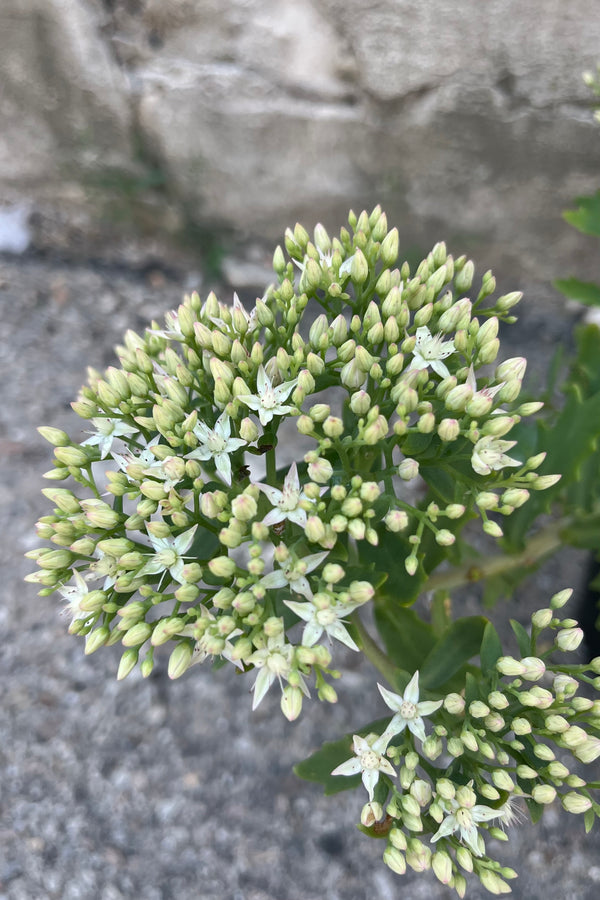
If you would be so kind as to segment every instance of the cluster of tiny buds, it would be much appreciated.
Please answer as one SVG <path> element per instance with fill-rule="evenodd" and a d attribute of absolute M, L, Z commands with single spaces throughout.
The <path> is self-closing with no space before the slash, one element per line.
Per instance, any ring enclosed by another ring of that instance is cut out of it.
<path fill-rule="evenodd" d="M 580 632 L 574 619 L 559 620 L 557 613 L 573 594 L 569 588 L 554 594 L 547 609 L 533 613 L 529 638 L 531 655 L 518 657 L 500 656 L 487 674 L 460 693 L 449 692 L 441 700 L 421 700 L 417 671 L 401 696 L 379 686 L 382 697 L 394 714 L 382 733 L 353 736 L 354 757 L 335 768 L 332 775 L 360 774 L 370 797 L 360 813 L 362 829 L 376 837 L 388 836 L 383 860 L 395 872 L 433 870 L 438 879 L 454 888 L 462 898 L 466 889 L 465 874 L 474 873 L 491 893 L 508 893 L 507 881 L 517 874 L 488 857 L 483 834 L 507 841 L 505 830 L 523 816 L 522 804 L 540 812 L 558 798 L 565 812 L 585 815 L 588 829 L 600 814 L 600 804 L 592 797 L 592 786 L 568 766 L 570 756 L 577 769 L 600 758 L 600 701 L 578 694 L 583 684 L 600 691 L 600 657 L 587 664 L 567 664 L 555 659 L 557 651 L 576 649 L 576 640 L 564 647 L 557 640 L 539 656 L 534 653 L 542 631 L 549 627 L 559 634 Z M 440 769 L 432 767 L 439 758 Z"/>
<path fill-rule="evenodd" d="M 86 653 L 120 641 L 124 648 L 119 678 L 139 663 L 145 676 L 152 671 L 154 647 L 175 641 L 168 671 L 175 678 L 206 657 L 223 657 L 242 669 L 258 669 L 254 702 L 274 680 L 282 686 L 287 711 L 298 709 L 309 673 L 315 674 L 319 696 L 334 700 L 334 689 L 324 680 L 334 640 L 358 650 L 351 615 L 375 593 L 369 580 L 347 580 L 342 564 L 350 550 L 361 563 L 362 548 L 396 541 L 408 574 L 416 574 L 426 552 L 423 537 L 432 534 L 438 547 L 450 547 L 456 539 L 453 523 L 475 510 L 489 535 L 503 533 L 494 516 L 508 515 L 526 501 L 531 490 L 551 486 L 556 477 L 536 474 L 544 454 L 521 461 L 508 455 L 515 443 L 505 437 L 521 417 L 538 411 L 540 403 L 516 404 L 525 371 L 525 359 L 509 359 L 496 365 L 493 377 L 478 378 L 479 367 L 493 365 L 499 352 L 498 325 L 521 298 L 516 292 L 491 301 L 496 281 L 488 271 L 474 300 L 466 295 L 473 287 L 474 265 L 464 257 L 455 260 L 440 242 L 412 273 L 407 262 L 397 268 L 398 236 L 380 208 L 349 217 L 350 229 L 333 238 L 318 224 L 313 241 L 300 225 L 289 231 L 273 257 L 277 281 L 248 311 L 235 294 L 230 307 L 211 293 L 203 303 L 196 292 L 141 336 L 129 330 L 118 350 L 121 365 L 101 374 L 93 369 L 72 408 L 91 428 L 82 441 L 50 426 L 39 430 L 54 447 L 55 465 L 46 475 L 52 482 L 74 479 L 86 496 L 55 485 L 43 491 L 55 508 L 37 524 L 38 535 L 54 546 L 30 552 L 40 570 L 28 577 L 45 595 L 57 590 L 66 601 L 71 631 L 86 637 Z M 288 419 L 313 447 L 286 469 L 278 465 L 278 429 Z M 439 466 L 455 480 L 456 502 L 421 504 L 420 494 Z M 274 611 L 282 601 L 303 630 L 300 643 L 292 642 Z M 324 308 L 305 331 L 302 320 L 312 298 Z M 453 461 L 470 458 L 470 475 Z M 267 462 L 264 476 L 255 469 L 260 458 Z M 335 402 L 326 392 L 337 386 Z"/>

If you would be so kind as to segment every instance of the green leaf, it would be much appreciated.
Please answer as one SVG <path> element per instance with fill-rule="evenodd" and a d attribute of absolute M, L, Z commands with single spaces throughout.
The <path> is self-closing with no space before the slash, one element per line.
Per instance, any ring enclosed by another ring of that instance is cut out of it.
<path fill-rule="evenodd" d="M 585 812 L 584 817 L 584 822 L 586 834 L 590 832 L 594 824 L 596 816 L 593 808 L 591 808 Z"/>
<path fill-rule="evenodd" d="M 592 282 L 584 282 L 572 277 L 567 279 L 559 279 L 554 282 L 554 286 L 567 297 L 589 306 L 600 306 L 600 286 Z"/>
<path fill-rule="evenodd" d="M 480 616 L 474 616 L 460 619 L 453 623 L 443 634 L 430 651 L 420 667 L 420 683 L 423 688 L 430 690 L 437 688 L 444 684 L 466 663 L 474 656 L 479 654 L 485 628 L 488 623 L 487 618 Z"/>
<path fill-rule="evenodd" d="M 334 742 L 327 742 L 317 751 L 294 767 L 295 774 L 303 779 L 323 784 L 325 795 L 330 795 L 358 787 L 361 782 L 361 775 L 351 776 L 332 776 L 331 772 L 339 765 L 353 756 L 352 742 L 354 733 L 364 736 L 371 732 L 382 733 L 389 722 L 389 717 L 377 720 L 353 732 Z"/>
<path fill-rule="evenodd" d="M 436 642 L 432 627 L 421 619 L 413 610 L 407 608 L 386 603 L 382 605 L 378 602 L 375 609 L 375 619 L 378 630 L 383 640 L 388 654 L 395 665 L 411 674 L 418 668 Z"/>
<path fill-rule="evenodd" d="M 417 600 L 427 576 L 421 564 L 413 576 L 407 573 L 404 564 L 404 559 L 409 556 L 412 550 L 412 546 L 404 536 L 381 530 L 379 534 L 379 545 L 373 546 L 364 541 L 361 550 L 361 557 L 376 575 L 380 573 L 385 576 L 385 582 L 379 593 L 390 600 L 394 606 L 398 605 L 409 606 Z"/>
<path fill-rule="evenodd" d="M 524 657 L 530 656 L 532 651 L 531 643 L 531 639 L 525 628 L 517 621 L 511 618 L 510 623 L 511 627 L 517 639 L 520 655 Z"/>
<path fill-rule="evenodd" d="M 526 799 L 526 804 L 527 804 L 532 823 L 535 825 L 540 819 L 543 813 L 544 808 L 543 805 L 537 803 L 531 799 Z"/>
<path fill-rule="evenodd" d="M 503 654 L 502 644 L 498 634 L 492 623 L 488 622 L 484 630 L 480 651 L 480 656 L 481 668 L 484 675 L 493 675 L 496 671 L 496 662 Z"/>
<path fill-rule="evenodd" d="M 600 237 L 600 191 L 597 191 L 595 194 L 576 198 L 577 209 L 565 211 L 563 214 L 565 220 L 584 234 Z"/>

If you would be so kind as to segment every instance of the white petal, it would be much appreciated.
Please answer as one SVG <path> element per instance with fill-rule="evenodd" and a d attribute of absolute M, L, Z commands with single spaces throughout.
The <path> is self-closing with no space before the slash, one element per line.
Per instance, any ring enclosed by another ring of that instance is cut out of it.
<path fill-rule="evenodd" d="M 254 695 L 252 709 L 255 710 L 262 700 L 270 687 L 275 677 L 274 674 L 269 671 L 268 667 L 264 666 L 259 673 L 253 687 Z"/>
<path fill-rule="evenodd" d="M 406 687 L 404 692 L 403 699 L 413 704 L 417 704 L 419 700 L 419 673 L 417 669 L 413 675 Z"/>
<path fill-rule="evenodd" d="M 311 621 L 305 626 L 302 637 L 302 646 L 311 647 L 319 640 L 323 633 L 323 627 L 315 621 Z"/>
<path fill-rule="evenodd" d="M 172 544 L 174 548 L 181 556 L 189 549 L 193 542 L 194 536 L 198 526 L 194 525 L 193 527 L 177 536 Z"/>
<path fill-rule="evenodd" d="M 439 709 L 443 702 L 442 699 L 438 701 L 425 701 L 417 703 L 417 711 L 419 715 L 425 716 L 429 715 Z"/>
<path fill-rule="evenodd" d="M 432 359 L 430 363 L 432 370 L 437 373 L 440 377 L 444 378 L 449 377 L 450 373 L 448 369 L 444 363 L 439 359 Z M 453 351 L 447 352 L 449 353 L 439 354 L 447 357 Z"/>
<path fill-rule="evenodd" d="M 271 382 L 266 373 L 264 368 L 261 364 L 258 369 L 257 378 L 257 388 L 261 396 L 265 391 L 265 390 L 271 387 Z"/>
<path fill-rule="evenodd" d="M 378 683 L 378 688 L 382 697 L 389 708 L 396 712 L 398 712 L 404 699 L 401 696 L 390 691 L 382 685 Z"/>
<path fill-rule="evenodd" d="M 362 780 L 364 786 L 368 792 L 370 801 L 373 800 L 375 786 L 379 779 L 379 770 L 367 769 L 362 772 Z"/>
<path fill-rule="evenodd" d="M 284 574 L 283 570 L 276 570 L 262 577 L 259 583 L 267 588 L 280 588 L 289 586 Z"/>
<path fill-rule="evenodd" d="M 300 486 L 299 475 L 298 477 L 296 462 L 293 461 L 284 480 L 284 492 L 287 488 L 287 491 L 297 493 L 300 491 Z"/>
<path fill-rule="evenodd" d="M 359 651 L 359 648 L 354 641 L 343 624 L 341 622 L 337 621 L 328 626 L 326 630 L 328 634 L 344 644 L 351 649 L 355 651 Z"/>
<path fill-rule="evenodd" d="M 349 776 L 358 774 L 361 770 L 360 762 L 357 757 L 354 757 L 337 766 L 331 773 L 333 775 L 338 775 Z"/>
<path fill-rule="evenodd" d="M 302 561 L 306 564 L 306 572 L 309 573 L 318 567 L 325 559 L 329 555 L 329 551 L 327 549 L 326 551 L 313 554 L 303 557 Z"/>
<path fill-rule="evenodd" d="M 418 717 L 408 721 L 407 724 L 410 731 L 418 738 L 423 742 L 425 741 L 426 737 L 424 725 L 422 718 Z"/>
<path fill-rule="evenodd" d="M 278 489 L 269 485 L 258 483 L 256 485 L 267 497 L 270 503 L 275 507 L 279 502 L 283 500 L 283 493 Z"/>
<path fill-rule="evenodd" d="M 500 811 L 483 805 L 477 805 L 472 808 L 471 813 L 474 822 L 489 821 L 490 819 L 502 817 Z"/>
<path fill-rule="evenodd" d="M 289 582 L 289 586 L 291 590 L 305 597 L 309 601 L 313 599 L 313 594 L 308 581 L 304 576 L 294 579 Z"/>
<path fill-rule="evenodd" d="M 431 842 L 435 842 L 441 838 L 451 835 L 457 828 L 457 823 L 454 815 L 451 815 L 445 818 L 437 832 L 431 837 Z"/>
<path fill-rule="evenodd" d="M 307 520 L 307 514 L 305 510 L 299 507 L 286 513 L 286 517 L 289 521 L 302 527 L 306 526 Z"/>
<path fill-rule="evenodd" d="M 222 452 L 215 455 L 214 459 L 217 471 L 221 476 L 227 485 L 231 485 L 232 478 L 231 461 L 228 454 L 224 452 Z"/>
<path fill-rule="evenodd" d="M 263 520 L 263 524 L 269 526 L 275 525 L 285 521 L 286 517 L 286 513 L 277 508 L 270 511 Z"/>
<path fill-rule="evenodd" d="M 300 618 L 308 622 L 315 616 L 315 608 L 312 604 L 289 600 L 285 600 L 284 603 Z"/>

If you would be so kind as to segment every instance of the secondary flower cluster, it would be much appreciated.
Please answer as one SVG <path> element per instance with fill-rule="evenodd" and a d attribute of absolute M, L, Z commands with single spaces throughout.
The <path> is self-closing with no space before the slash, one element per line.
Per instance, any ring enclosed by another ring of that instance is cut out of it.
<path fill-rule="evenodd" d="M 420 699 L 418 670 L 400 695 L 378 686 L 393 715 L 383 733 L 355 734 L 352 743 L 353 756 L 336 767 L 331 775 L 360 775 L 369 798 L 361 813 L 362 829 L 377 837 L 388 836 L 383 859 L 395 873 L 404 874 L 408 865 L 417 872 L 432 869 L 439 880 L 464 896 L 466 888 L 465 874 L 474 873 L 492 894 L 511 892 L 507 882 L 517 874 L 488 856 L 484 836 L 506 841 L 505 828 L 520 820 L 525 804 L 536 822 L 545 807 L 558 798 L 566 811 L 585 815 L 587 830 L 600 815 L 600 806 L 586 781 L 577 772 L 581 763 L 589 764 L 600 757 L 600 700 L 586 697 L 591 688 L 600 692 L 600 657 L 585 665 L 568 665 L 555 660 L 556 652 L 576 649 L 583 635 L 573 619 L 560 620 L 557 613 L 573 593 L 568 589 L 553 596 L 548 608 L 534 613 L 527 657 L 498 657 L 490 671 L 479 679 L 467 679 L 466 689 L 433 701 Z M 548 627 L 555 632 L 552 644 L 541 634 Z M 536 656 L 537 641 L 549 648 Z"/>
<path fill-rule="evenodd" d="M 498 326 L 521 297 L 516 292 L 491 300 L 496 280 L 487 272 L 474 299 L 469 299 L 475 268 L 467 258 L 453 259 L 439 243 L 413 273 L 407 263 L 397 268 L 398 232 L 388 229 L 385 215 L 378 207 L 370 214 L 350 215 L 351 234 L 345 227 L 334 240 L 318 225 L 312 243 L 301 225 L 286 233 L 287 260 L 281 247 L 273 255 L 277 280 L 248 312 L 235 295 L 231 307 L 210 294 L 204 302 L 194 293 L 142 336 L 129 330 L 119 351 L 120 367 L 91 373 L 73 408 L 88 425 L 87 436 L 78 440 L 53 427 L 39 430 L 55 447 L 55 467 L 45 476 L 55 482 L 72 479 L 76 488 L 52 486 L 43 491 L 55 508 L 37 524 L 38 535 L 53 545 L 29 553 L 41 568 L 29 578 L 47 594 L 57 590 L 66 600 L 71 632 L 86 636 L 86 653 L 120 642 L 124 649 L 117 677 L 125 677 L 138 662 L 144 675 L 151 673 L 156 646 L 174 641 L 168 672 L 175 678 L 206 657 L 224 658 L 244 670 L 256 669 L 254 706 L 276 680 L 282 688 L 282 709 L 291 720 L 298 715 L 312 675 L 320 698 L 335 701 L 330 662 L 335 640 L 356 651 L 361 641 L 352 622 L 358 607 L 371 599 L 382 578 L 365 564 L 365 549 L 392 539 L 410 576 L 426 564 L 432 541 L 439 562 L 463 522 L 475 512 L 491 536 L 503 534 L 496 515 L 507 515 L 528 500 L 529 491 L 553 484 L 557 476 L 536 474 L 545 454 L 524 458 L 507 435 L 520 417 L 537 411 L 539 403 L 516 404 L 525 370 L 525 359 L 506 359 L 488 376 L 479 371 L 493 364 L 499 351 Z M 279 446 L 303 445 L 295 462 L 282 468 Z M 324 310 L 307 328 L 308 302 L 316 300 Z M 429 485 L 428 502 L 420 503 L 418 484 Z"/>

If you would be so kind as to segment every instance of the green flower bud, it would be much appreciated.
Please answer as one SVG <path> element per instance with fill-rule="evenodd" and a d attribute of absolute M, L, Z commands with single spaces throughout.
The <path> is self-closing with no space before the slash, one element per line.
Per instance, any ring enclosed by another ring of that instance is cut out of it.
<path fill-rule="evenodd" d="M 105 530 L 110 530 L 118 524 L 122 517 L 115 511 L 109 505 L 98 499 L 87 499 L 81 501 L 80 505 L 88 522 L 93 526 Z"/>
<path fill-rule="evenodd" d="M 568 601 L 571 597 L 573 593 L 573 588 L 568 588 L 554 594 L 550 601 L 550 605 L 551 609 L 555 610 L 563 607 Z"/>
<path fill-rule="evenodd" d="M 410 481 L 417 477 L 419 473 L 419 464 L 417 460 L 410 458 L 406 458 L 398 465 L 398 474 L 401 479 L 405 481 Z"/>
<path fill-rule="evenodd" d="M 399 248 L 399 236 L 397 228 L 394 228 L 389 231 L 381 243 L 380 252 L 380 258 L 384 266 L 389 267 L 393 266 L 397 259 Z"/>
<path fill-rule="evenodd" d="M 456 859 L 461 868 L 470 873 L 473 871 L 473 857 L 469 850 L 465 846 L 460 846 L 456 851 Z"/>
<path fill-rule="evenodd" d="M 402 875 L 406 873 L 406 862 L 402 853 L 392 845 L 388 844 L 383 854 L 383 861 L 391 870 L 397 874 Z"/>
<path fill-rule="evenodd" d="M 92 630 L 86 637 L 85 649 L 84 651 L 85 655 L 89 655 L 105 645 L 110 635 L 110 630 L 106 625 Z"/>
<path fill-rule="evenodd" d="M 547 762 L 551 761 L 555 759 L 555 755 L 551 748 L 544 744 L 537 743 L 534 747 L 533 750 L 535 756 L 540 759 Z M 513 721 L 513 731 L 514 729 L 514 719 Z"/>
<path fill-rule="evenodd" d="M 472 261 L 468 260 L 459 272 L 455 275 L 454 282 L 457 292 L 461 293 L 469 290 L 471 287 L 474 275 L 474 265 Z"/>
<path fill-rule="evenodd" d="M 369 273 L 369 265 L 361 249 L 357 248 L 354 253 L 350 270 L 351 278 L 354 284 L 361 285 L 366 281 Z"/>
<path fill-rule="evenodd" d="M 208 566 L 209 570 L 217 577 L 224 578 L 231 578 L 236 570 L 236 565 L 235 561 L 227 556 L 221 556 L 212 559 L 209 561 Z"/>
<path fill-rule="evenodd" d="M 568 812 L 575 814 L 581 814 L 587 812 L 592 806 L 592 801 L 588 798 L 582 795 L 572 791 L 561 797 L 561 802 L 564 809 Z"/>
<path fill-rule="evenodd" d="M 133 669 L 137 663 L 138 657 L 138 651 L 135 649 L 128 649 L 122 654 L 119 665 L 117 675 L 117 680 L 119 681 L 124 679 Z"/>
<path fill-rule="evenodd" d="M 60 429 L 47 426 L 42 426 L 37 428 L 37 430 L 44 439 L 56 447 L 66 447 L 70 445 L 71 441 L 68 435 Z"/>
<path fill-rule="evenodd" d="M 396 533 L 402 531 L 407 527 L 409 519 L 407 513 L 403 510 L 392 510 L 386 514 L 384 521 L 387 529 L 392 532 Z"/>
<path fill-rule="evenodd" d="M 473 394 L 472 388 L 466 384 L 461 384 L 450 390 L 444 398 L 445 405 L 449 410 L 456 411 L 463 411 L 471 398 Z"/>
<path fill-rule="evenodd" d="M 581 628 L 569 628 L 560 630 L 555 637 L 555 646 L 559 649 L 565 652 L 570 652 L 575 650 L 580 644 L 583 639 L 583 632 Z"/>

